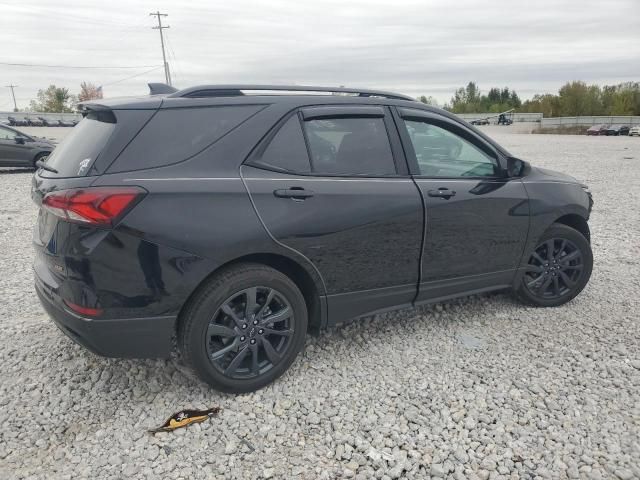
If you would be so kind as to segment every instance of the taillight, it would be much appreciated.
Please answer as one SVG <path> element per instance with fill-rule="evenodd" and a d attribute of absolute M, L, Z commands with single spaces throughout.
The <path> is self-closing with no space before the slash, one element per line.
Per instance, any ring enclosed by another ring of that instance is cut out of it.
<path fill-rule="evenodd" d="M 108 227 L 112 226 L 132 207 L 139 201 L 146 192 L 143 188 L 136 187 L 88 187 L 90 188 L 64 190 L 48 193 L 42 201 L 43 208 L 55 215 L 68 221 Z"/>
<path fill-rule="evenodd" d="M 73 311 L 81 315 L 86 316 L 98 316 L 102 314 L 104 310 L 97 308 L 93 308 L 81 306 L 71 302 L 67 300 L 64 300 L 65 305 Z"/>

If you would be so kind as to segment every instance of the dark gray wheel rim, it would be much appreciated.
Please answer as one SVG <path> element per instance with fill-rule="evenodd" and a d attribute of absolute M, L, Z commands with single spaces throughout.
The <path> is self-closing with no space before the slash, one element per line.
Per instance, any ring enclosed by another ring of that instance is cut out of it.
<path fill-rule="evenodd" d="M 523 280 L 526 287 L 534 296 L 550 300 L 559 298 L 572 292 L 578 283 L 584 269 L 582 252 L 571 240 L 560 238 L 554 238 L 545 241 L 537 247 L 529 259 L 525 275 Z"/>
<path fill-rule="evenodd" d="M 272 288 L 257 286 L 240 291 L 232 295 L 221 305 L 212 318 L 207 328 L 205 339 L 207 353 L 212 365 L 226 377 L 237 379 L 257 377 L 269 371 L 282 360 L 291 343 L 294 330 L 294 320 L 293 311 L 286 297 L 280 292 Z"/>

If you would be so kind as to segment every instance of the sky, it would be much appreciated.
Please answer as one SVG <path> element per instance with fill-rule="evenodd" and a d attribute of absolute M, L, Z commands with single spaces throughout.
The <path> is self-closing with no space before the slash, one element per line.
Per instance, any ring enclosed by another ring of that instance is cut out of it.
<path fill-rule="evenodd" d="M 147 82 L 164 82 L 159 34 L 151 11 L 169 14 L 162 21 L 171 28 L 164 30 L 173 84 L 179 88 L 201 84 L 232 83 L 267 83 L 381 88 L 415 96 L 434 96 L 441 105 L 450 99 L 455 89 L 474 80 L 484 93 L 492 87 L 510 86 L 524 99 L 539 93 L 554 93 L 569 80 L 583 80 L 588 83 L 611 84 L 627 81 L 640 81 L 640 0 L 382 0 L 231 0 L 168 0 L 0 0 L 0 111 L 13 108 L 10 90 L 3 86 L 15 83 L 18 106 L 24 109 L 39 90 L 53 84 L 78 92 L 82 81 L 102 85 L 105 97 L 147 94 Z"/>

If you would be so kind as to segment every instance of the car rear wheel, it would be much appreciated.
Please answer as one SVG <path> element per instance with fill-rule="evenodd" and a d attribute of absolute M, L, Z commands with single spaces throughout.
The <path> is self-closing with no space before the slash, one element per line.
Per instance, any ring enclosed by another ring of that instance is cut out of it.
<path fill-rule="evenodd" d="M 286 371 L 293 362 L 304 344 L 307 327 L 307 311 L 304 297 L 294 283 L 285 275 L 271 268 L 257 264 L 241 264 L 228 269 L 215 276 L 194 295 L 182 315 L 179 332 L 179 346 L 185 362 L 194 369 L 198 376 L 217 390 L 233 393 L 242 393 L 257 390 L 272 382 Z"/>
<path fill-rule="evenodd" d="M 589 281 L 593 264 L 593 258 L 590 245 L 586 238 L 578 231 L 565 225 L 554 224 L 543 234 L 534 250 L 529 256 L 525 272 L 516 291 L 517 296 L 526 303 L 537 306 L 548 307 L 559 306 L 571 300 L 581 292 Z"/>

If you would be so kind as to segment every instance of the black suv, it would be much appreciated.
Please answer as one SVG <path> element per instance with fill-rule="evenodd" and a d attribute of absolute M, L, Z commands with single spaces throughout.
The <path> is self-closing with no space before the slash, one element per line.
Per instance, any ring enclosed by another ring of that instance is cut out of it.
<path fill-rule="evenodd" d="M 78 343 L 101 355 L 120 357 L 168 357 L 176 346 L 183 359 L 211 386 L 229 392 L 252 391 L 273 381 L 289 367 L 303 346 L 308 328 L 323 328 L 351 318 L 482 292 L 512 288 L 525 303 L 556 307 L 574 298 L 587 284 L 592 268 L 588 221 L 592 203 L 588 189 L 569 176 L 530 166 L 454 115 L 398 94 L 366 90 L 240 85 L 195 87 L 137 99 L 97 100 L 82 105 L 85 117 L 34 175 L 32 196 L 41 209 L 34 235 L 36 290 L 45 308 L 61 329 Z"/>

